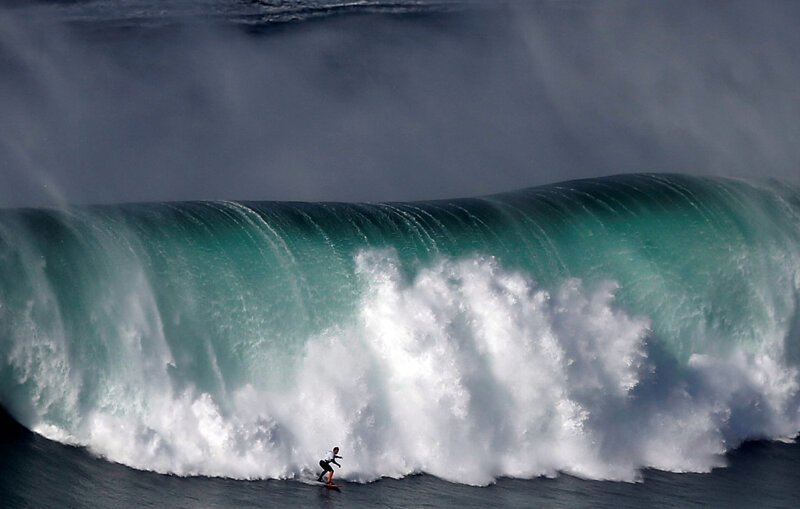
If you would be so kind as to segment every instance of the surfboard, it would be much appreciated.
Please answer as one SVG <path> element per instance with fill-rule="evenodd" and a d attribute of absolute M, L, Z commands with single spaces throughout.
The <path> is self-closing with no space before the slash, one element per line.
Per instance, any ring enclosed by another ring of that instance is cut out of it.
<path fill-rule="evenodd" d="M 310 480 L 312 481 L 307 481 L 310 485 L 320 486 L 330 490 L 341 491 L 341 487 L 333 483 L 322 482 L 314 480 Z"/>

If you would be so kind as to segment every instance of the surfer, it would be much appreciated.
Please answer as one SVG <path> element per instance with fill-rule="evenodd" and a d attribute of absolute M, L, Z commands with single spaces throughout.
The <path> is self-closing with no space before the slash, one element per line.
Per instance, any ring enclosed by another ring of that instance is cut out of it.
<path fill-rule="evenodd" d="M 337 458 L 341 458 L 343 457 L 338 455 L 339 449 L 338 447 L 334 447 L 332 451 L 328 451 L 324 459 L 320 460 L 319 464 L 323 469 L 323 470 L 318 477 L 318 481 L 321 483 L 326 472 L 328 472 L 328 479 L 327 483 L 331 485 L 334 471 L 330 464 L 331 462 L 341 468 L 341 466 L 336 460 Z"/>

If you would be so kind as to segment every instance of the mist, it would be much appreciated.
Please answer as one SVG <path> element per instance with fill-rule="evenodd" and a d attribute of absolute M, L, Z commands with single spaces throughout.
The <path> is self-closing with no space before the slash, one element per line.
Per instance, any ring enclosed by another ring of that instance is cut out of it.
<path fill-rule="evenodd" d="M 135 17 L 124 2 L 77 2 L 0 7 L 0 207 L 177 200 L 263 200 L 364 201 L 415 200 L 480 195 L 572 179 L 630 172 L 667 172 L 797 180 L 800 173 L 800 32 L 800 6 L 792 2 L 565 2 L 429 4 L 404 8 L 334 9 L 274 20 L 268 3 L 219 1 L 200 4 L 210 14 L 164 14 L 147 2 L 139 2 Z M 248 11 L 248 17 L 215 14 L 235 4 Z"/>

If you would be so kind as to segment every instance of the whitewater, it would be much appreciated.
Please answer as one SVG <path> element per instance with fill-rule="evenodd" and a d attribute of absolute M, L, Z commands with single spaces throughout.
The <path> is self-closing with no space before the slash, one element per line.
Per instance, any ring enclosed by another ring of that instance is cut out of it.
<path fill-rule="evenodd" d="M 785 183 L 667 175 L 629 175 L 568 182 L 479 198 L 406 203 L 192 202 L 0 210 L 0 405 L 22 425 L 50 439 L 82 447 L 113 462 L 163 473 L 254 479 L 302 479 L 315 475 L 320 454 L 338 444 L 345 459 L 338 476 L 358 483 L 425 472 L 456 483 L 487 485 L 502 477 L 528 478 L 566 473 L 592 479 L 639 480 L 643 468 L 700 473 L 725 464 L 724 454 L 747 439 L 792 439 L 800 430 L 800 188 Z"/>

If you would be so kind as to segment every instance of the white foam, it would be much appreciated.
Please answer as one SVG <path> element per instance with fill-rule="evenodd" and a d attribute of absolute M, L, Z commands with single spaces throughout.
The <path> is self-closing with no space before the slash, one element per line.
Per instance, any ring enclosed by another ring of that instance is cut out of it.
<path fill-rule="evenodd" d="M 178 390 L 162 384 L 168 376 L 154 376 L 152 362 L 134 380 L 153 379 L 152 385 L 141 388 L 141 399 L 93 409 L 78 429 L 58 430 L 43 422 L 39 429 L 50 437 L 69 436 L 102 456 L 138 468 L 185 475 L 199 474 L 243 478 L 294 478 L 316 470 L 319 457 L 334 444 L 342 447 L 343 469 L 336 474 L 358 482 L 425 472 L 456 482 L 485 486 L 499 476 L 528 477 L 566 472 L 588 478 L 635 480 L 644 466 L 679 471 L 706 471 L 723 463 L 721 454 L 744 438 L 790 436 L 798 432 L 798 372 L 783 361 L 782 337 L 768 338 L 757 352 L 734 351 L 722 357 L 696 353 L 684 367 L 652 356 L 650 324 L 646 317 L 629 315 L 615 303 L 616 283 L 607 282 L 587 288 L 579 279 L 569 279 L 552 289 L 542 289 L 524 275 L 503 269 L 492 257 L 440 261 L 419 271 L 411 282 L 402 275 L 396 252 L 371 250 L 357 255 L 356 272 L 364 289 L 356 312 L 334 328 L 308 340 L 291 381 L 279 389 L 264 387 L 257 380 L 231 391 L 224 402 L 189 386 Z M 131 348 L 127 355 L 153 355 L 147 349 Z M 153 320 L 144 307 L 135 312 L 143 320 Z M 166 352 L 156 349 L 159 360 L 170 360 Z M 127 394 L 119 387 L 107 394 Z"/>

